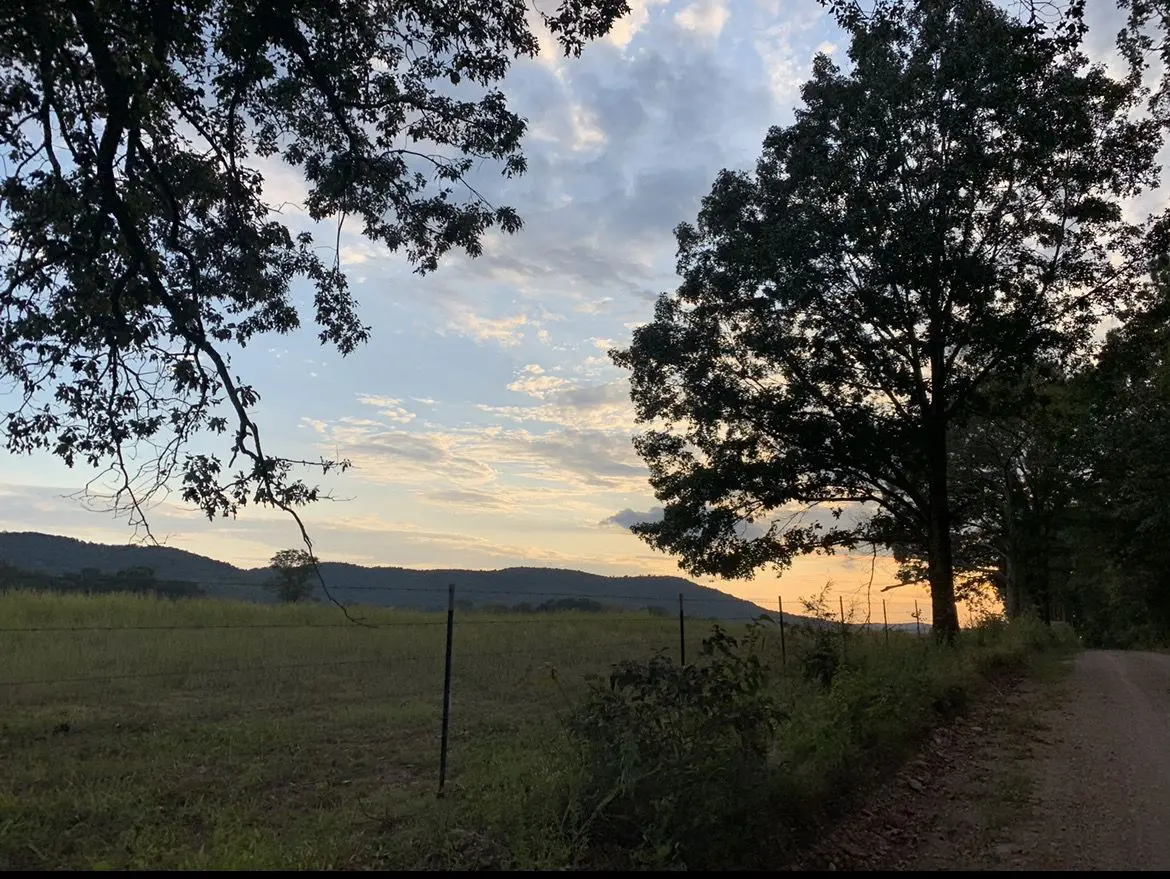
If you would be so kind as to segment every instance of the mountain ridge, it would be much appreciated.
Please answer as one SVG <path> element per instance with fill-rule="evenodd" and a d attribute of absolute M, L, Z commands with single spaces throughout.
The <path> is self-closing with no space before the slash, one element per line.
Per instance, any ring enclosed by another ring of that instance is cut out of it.
<path fill-rule="evenodd" d="M 319 569 L 333 599 L 343 604 L 402 607 L 435 611 L 446 607 L 448 584 L 455 583 L 457 601 L 479 608 L 491 606 L 534 607 L 554 598 L 579 598 L 635 609 L 654 607 L 674 614 L 681 593 L 687 616 L 744 619 L 771 612 L 757 604 L 677 576 L 649 575 L 603 575 L 570 569 L 532 566 L 516 566 L 492 570 L 452 569 L 415 569 L 397 566 L 367 566 L 346 562 L 322 562 Z M 194 582 L 212 597 L 267 602 L 274 600 L 264 586 L 271 568 L 245 568 L 175 547 L 96 543 L 66 536 L 32 532 L 1 531 L 0 536 L 0 563 L 24 570 L 55 575 L 76 573 L 89 569 L 109 574 L 135 567 L 150 567 L 160 579 Z M 794 623 L 808 623 L 806 618 L 785 614 Z M 325 597 L 318 585 L 317 598 Z"/>

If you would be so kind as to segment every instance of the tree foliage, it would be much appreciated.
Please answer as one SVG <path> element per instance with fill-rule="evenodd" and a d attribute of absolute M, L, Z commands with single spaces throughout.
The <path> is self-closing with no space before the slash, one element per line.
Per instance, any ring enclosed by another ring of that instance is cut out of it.
<path fill-rule="evenodd" d="M 965 425 L 956 442 L 952 468 L 955 480 L 959 545 L 968 549 L 965 571 L 997 587 L 1008 617 L 1035 615 L 1045 620 L 1067 619 L 1089 643 L 1098 646 L 1170 644 L 1170 521 L 1165 500 L 1170 489 L 1170 464 L 1163 451 L 1170 446 L 1170 308 L 1157 258 L 1153 278 L 1162 291 L 1158 299 L 1109 332 L 1099 355 L 1072 374 L 1037 376 L 1014 390 L 1015 406 L 1000 406 Z"/>
<path fill-rule="evenodd" d="M 1063 524 L 1055 597 L 1074 624 L 1091 643 L 1114 646 L 1157 643 L 1170 644 L 1170 506 L 1170 461 L 1165 454 L 1170 445 L 1170 302 L 1169 298 L 1140 313 L 1110 335 L 1099 362 L 1079 382 L 1084 417 L 1069 428 L 1083 438 L 1083 465 L 1086 476 Z"/>
<path fill-rule="evenodd" d="M 966 575 L 969 589 L 990 583 L 1001 595 L 1007 615 L 1014 618 L 1031 612 L 1050 621 L 1054 602 L 1054 566 L 1060 563 L 1061 528 L 1081 495 L 1087 478 L 1085 436 L 1082 426 L 1086 415 L 1079 377 L 1070 378 L 1059 371 L 1039 370 L 1021 379 L 1005 380 L 984 411 L 954 430 L 951 470 L 956 510 L 956 569 Z"/>
<path fill-rule="evenodd" d="M 270 561 L 273 575 L 267 586 L 282 602 L 295 603 L 310 598 L 313 591 L 313 578 L 317 571 L 318 560 L 303 549 L 288 549 L 277 552 Z"/>
<path fill-rule="evenodd" d="M 537 23 L 547 26 L 565 54 L 576 54 L 627 10 L 625 0 L 564 0 L 557 6 L 508 0 L 486 4 L 464 0 L 296 0 L 274 4 L 240 0 L 64 0 L 60 3 L 0 2 L 0 135 L 6 148 L 0 194 L 0 359 L 13 402 L 2 423 L 9 451 L 48 450 L 66 462 L 112 467 L 118 479 L 113 501 L 136 511 L 173 477 L 181 480 L 183 497 L 214 518 L 254 502 L 290 509 L 316 498 L 319 492 L 295 475 L 295 461 L 268 453 L 253 414 L 259 391 L 232 370 L 230 352 L 266 333 L 287 333 L 299 325 L 303 311 L 289 290 L 297 278 L 312 286 L 311 314 L 321 341 L 347 354 L 369 337 L 336 257 L 322 257 L 310 233 L 287 222 L 264 188 L 266 177 L 282 163 L 305 179 L 305 210 L 313 221 L 357 222 L 366 237 L 404 255 L 419 273 L 432 270 L 450 249 L 477 255 L 487 229 L 515 232 L 522 222 L 512 207 L 490 205 L 467 178 L 474 165 L 490 159 L 510 177 L 526 170 L 520 142 L 526 128 L 497 86 L 515 59 L 538 54 Z M 200 431 L 226 435 L 227 456 L 188 453 L 189 441 Z"/>
<path fill-rule="evenodd" d="M 91 568 L 84 568 L 74 573 L 52 574 L 42 571 L 24 570 L 0 561 L 0 593 L 11 590 L 27 590 L 39 592 L 81 593 L 86 595 L 128 593 L 175 599 L 200 597 L 205 593 L 197 584 L 185 580 L 159 579 L 152 568 L 137 566 L 114 572 L 106 572 Z"/>
<path fill-rule="evenodd" d="M 848 70 L 819 55 L 792 125 L 770 129 L 754 174 L 723 171 L 704 201 L 696 224 L 677 227 L 679 288 L 660 297 L 652 320 L 614 360 L 629 369 L 639 418 L 651 427 L 636 440 L 665 516 L 635 528 L 652 546 L 678 554 L 691 572 L 745 577 L 767 563 L 783 568 L 797 555 L 868 543 L 924 547 L 937 630 L 955 631 L 949 434 L 975 411 L 993 377 L 1023 373 L 1039 362 L 1069 363 L 1084 353 L 1099 319 L 1145 297 L 1142 229 L 1124 222 L 1120 201 L 1154 183 L 1159 128 L 1133 114 L 1143 95 L 1136 82 L 1115 80 L 1080 51 L 1084 32 L 1080 4 L 1073 3 L 1055 28 L 1015 19 L 987 0 L 919 0 L 880 4 L 868 15 L 853 3 L 832 4 L 850 39 Z M 827 505 L 838 518 L 830 524 L 802 522 L 802 510 Z M 855 503 L 877 513 L 857 522 L 841 513 Z"/>

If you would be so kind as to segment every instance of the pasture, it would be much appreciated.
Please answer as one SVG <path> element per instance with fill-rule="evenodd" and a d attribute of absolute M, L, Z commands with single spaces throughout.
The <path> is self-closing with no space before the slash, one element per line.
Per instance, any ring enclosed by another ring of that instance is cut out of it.
<path fill-rule="evenodd" d="M 354 625 L 328 605 L 264 606 L 197 600 L 175 602 L 126 596 L 89 597 L 14 593 L 0 596 L 0 836 L 0 867 L 333 868 L 424 864 L 445 854 L 433 851 L 450 823 L 454 833 L 462 808 L 512 800 L 508 788 L 541 779 L 549 738 L 558 735 L 558 717 L 581 691 L 586 673 L 604 672 L 615 661 L 678 647 L 678 621 L 639 614 L 457 615 L 454 637 L 449 781 L 446 799 L 436 802 L 446 615 L 362 609 L 368 627 Z M 536 862 L 558 853 L 531 852 Z"/>
<path fill-rule="evenodd" d="M 647 659 L 659 650 L 678 657 L 678 620 L 631 612 L 603 614 L 456 615 L 448 781 L 445 797 L 436 798 L 446 615 L 362 609 L 366 625 L 353 625 L 329 605 L 265 606 L 198 600 L 11 593 L 0 596 L 0 868 L 388 869 L 511 866 L 552 868 L 581 862 L 583 839 L 566 828 L 576 780 L 563 721 L 586 692 L 586 676 L 605 673 L 619 660 Z M 788 662 L 781 666 L 774 631 L 764 646 L 776 670 L 775 692 L 788 711 L 773 760 L 794 804 L 815 808 L 871 768 L 901 755 L 937 718 L 937 696 L 974 686 L 988 655 L 1016 660 L 1028 647 L 1006 629 L 947 652 L 913 636 L 857 633 L 850 638 L 841 672 L 828 688 L 809 673 L 808 635 L 788 634 Z M 688 621 L 688 659 L 694 660 L 711 623 Z"/>

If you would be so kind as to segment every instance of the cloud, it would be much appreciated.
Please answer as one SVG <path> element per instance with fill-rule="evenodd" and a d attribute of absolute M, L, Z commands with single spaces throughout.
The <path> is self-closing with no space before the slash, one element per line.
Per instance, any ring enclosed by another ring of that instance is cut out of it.
<path fill-rule="evenodd" d="M 340 450 L 342 456 L 353 462 L 357 475 L 364 479 L 393 484 L 433 484 L 441 480 L 473 485 L 482 485 L 492 482 L 496 475 L 493 466 L 482 459 L 461 453 L 456 435 L 440 433 L 418 433 L 401 430 L 384 430 L 340 424 L 332 430 L 325 445 L 331 442 Z"/>
<path fill-rule="evenodd" d="M 384 419 L 393 423 L 406 424 L 414 420 L 417 415 L 403 407 L 401 399 L 360 393 L 355 396 L 359 403 L 377 408 L 379 413 Z M 341 420 L 348 424 L 367 425 L 378 423 L 350 418 Z"/>
<path fill-rule="evenodd" d="M 532 438 L 529 444 L 533 454 L 564 471 L 576 475 L 587 484 L 600 486 L 621 485 L 643 486 L 646 481 L 646 467 L 635 454 L 629 437 L 615 435 L 607 431 L 574 429 L 561 431 Z"/>
<path fill-rule="evenodd" d="M 465 306 L 460 305 L 455 307 L 447 322 L 448 328 L 463 335 L 468 336 L 481 343 L 491 341 L 505 347 L 514 347 L 520 344 L 524 337 L 523 327 L 529 323 L 528 317 L 523 313 L 497 318 L 491 318 L 478 315 Z"/>
<path fill-rule="evenodd" d="M 765 30 L 755 42 L 755 48 L 765 66 L 767 81 L 773 100 L 778 104 L 791 104 L 796 100 L 801 86 L 806 79 L 811 68 L 811 59 L 807 59 L 793 47 L 791 39 L 795 29 L 791 23 L 784 23 Z"/>
<path fill-rule="evenodd" d="M 846 504 L 839 520 L 833 515 L 831 506 L 819 505 L 810 509 L 795 507 L 777 510 L 765 520 L 752 522 L 742 521 L 738 530 L 738 536 L 743 539 L 757 539 L 765 535 L 771 524 L 776 523 L 782 527 L 805 527 L 816 524 L 826 529 L 836 527 L 851 527 L 863 521 L 869 513 L 863 504 Z M 660 522 L 664 515 L 662 506 L 654 506 L 643 512 L 627 508 L 604 519 L 599 524 L 603 526 L 615 526 L 628 529 L 634 525 L 643 522 Z"/>
<path fill-rule="evenodd" d="M 757 157 L 764 132 L 775 117 L 764 65 L 751 49 L 757 27 L 749 14 L 734 36 L 748 50 L 735 56 L 717 55 L 705 40 L 677 40 L 675 27 L 656 30 L 655 38 L 626 53 L 614 42 L 591 45 L 583 57 L 553 74 L 546 66 L 518 62 L 506 84 L 518 112 L 533 120 L 527 176 L 503 184 L 489 168 L 470 181 L 491 200 L 523 206 L 524 228 L 517 236 L 494 236 L 479 259 L 452 259 L 442 273 L 454 288 L 501 284 L 501 295 L 520 295 L 537 302 L 572 302 L 584 311 L 599 309 L 599 299 L 621 321 L 645 311 L 646 291 L 674 287 L 673 229 L 679 221 L 692 219 L 721 167 L 748 167 Z M 725 18 L 724 5 L 704 0 L 677 12 L 687 24 L 711 30 L 718 21 L 725 39 L 738 19 Z M 649 6 L 636 4 L 628 22 L 631 34 Z"/>
<path fill-rule="evenodd" d="M 588 385 L 576 385 L 552 392 L 539 405 L 521 406 L 477 404 L 476 408 L 485 413 L 517 423 L 550 424 L 572 429 L 607 431 L 621 434 L 628 440 L 635 429 L 635 411 L 629 395 L 628 379 L 622 378 L 610 382 Z"/>
<path fill-rule="evenodd" d="M 648 522 L 661 522 L 664 514 L 663 507 L 655 506 L 644 512 L 640 512 L 627 508 L 612 515 L 601 521 L 598 525 L 605 526 L 615 526 L 625 529 L 629 529 L 638 524 Z"/>
<path fill-rule="evenodd" d="M 367 482 L 408 488 L 423 497 L 447 503 L 472 502 L 471 494 L 441 494 L 448 491 L 495 493 L 503 504 L 523 505 L 508 494 L 518 487 L 542 487 L 559 492 L 562 499 L 603 491 L 644 491 L 647 474 L 631 443 L 632 410 L 625 380 L 597 385 L 579 384 L 549 374 L 538 364 L 528 364 L 508 386 L 513 392 L 524 393 L 540 402 L 530 406 L 492 406 L 477 404 L 476 409 L 504 420 L 504 424 L 444 428 L 428 424 L 418 428 L 346 416 L 332 421 L 309 419 L 322 450 L 352 460 L 355 477 Z M 384 418 L 401 420 L 397 399 L 365 394 L 362 401 L 379 409 Z"/>
<path fill-rule="evenodd" d="M 718 0 L 701 0 L 688 6 L 675 15 L 674 20 L 681 28 L 709 38 L 717 38 L 722 31 L 730 15 L 729 8 Z"/>
<path fill-rule="evenodd" d="M 606 296 L 599 299 L 582 303 L 576 306 L 574 310 L 578 313 L 589 314 L 597 314 L 602 313 L 608 310 L 607 306 L 615 300 L 610 296 Z"/>
<path fill-rule="evenodd" d="M 467 507 L 477 511 L 512 511 L 516 509 L 515 504 L 510 503 L 502 494 L 470 489 L 450 488 L 425 493 L 422 498 L 428 502 L 443 506 Z"/>
<path fill-rule="evenodd" d="M 693 218 L 720 168 L 751 168 L 768 125 L 784 121 L 816 47 L 838 39 L 816 5 L 707 0 L 636 0 L 608 38 L 590 44 L 580 58 L 564 60 L 542 26 L 540 58 L 516 60 L 502 86 L 515 112 L 532 122 L 525 143 L 530 173 L 506 180 L 495 162 L 478 163 L 467 180 L 493 204 L 516 206 L 526 225 L 517 235 L 489 232 L 478 260 L 452 251 L 434 275 L 414 276 L 404 258 L 363 240 L 352 220 L 342 229 L 340 257 L 376 342 L 348 358 L 332 358 L 315 382 L 291 378 L 286 357 L 276 369 L 262 351 L 242 351 L 235 366 L 263 371 L 266 411 L 289 422 L 265 429 L 271 443 L 353 459 L 357 469 L 329 481 L 338 495 L 357 498 L 351 508 L 324 507 L 329 554 L 417 565 L 520 563 L 550 552 L 565 563 L 618 570 L 674 569 L 669 557 L 633 555 L 638 541 L 616 529 L 597 529 L 598 520 L 650 498 L 645 468 L 629 442 L 636 427 L 627 379 L 607 361 L 606 350 L 629 345 L 629 331 L 650 319 L 657 292 L 676 287 L 674 226 Z M 273 201 L 303 204 L 305 187 L 299 170 L 266 163 L 265 194 Z M 312 225 L 299 207 L 286 207 L 284 217 L 296 228 L 311 228 L 331 260 L 336 222 Z M 290 538 L 237 522 L 257 545 L 272 539 L 262 559 Z M 281 343 L 294 353 L 316 345 L 308 326 Z M 543 528 L 564 530 L 564 544 L 526 536 Z M 381 521 L 376 512 L 389 509 L 411 524 Z M 292 295 L 308 304 L 312 291 L 303 284 Z"/>
<path fill-rule="evenodd" d="M 606 38 L 607 41 L 622 49 L 626 48 L 634 38 L 644 27 L 649 20 L 651 7 L 665 6 L 670 0 L 632 0 L 629 4 L 631 11 L 616 22 Z"/>
<path fill-rule="evenodd" d="M 546 374 L 542 367 L 537 364 L 529 364 L 522 369 L 522 374 L 515 380 L 507 385 L 507 389 L 539 399 L 544 399 L 558 392 L 572 387 L 572 382 L 563 378 Z"/>

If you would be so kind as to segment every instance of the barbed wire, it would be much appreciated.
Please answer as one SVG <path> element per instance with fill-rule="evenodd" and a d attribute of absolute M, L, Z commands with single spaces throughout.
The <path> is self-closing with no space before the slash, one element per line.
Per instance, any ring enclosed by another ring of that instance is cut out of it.
<path fill-rule="evenodd" d="M 384 657 L 375 659 L 351 660 L 285 664 L 266 666 L 225 666 L 183 670 L 125 673 L 105 675 L 96 675 L 73 678 L 44 678 L 9 681 L 0 681 L 0 687 L 16 687 L 32 685 L 43 685 L 107 681 L 207 675 L 299 669 L 319 669 L 339 666 L 366 665 L 385 662 Z"/>
<path fill-rule="evenodd" d="M 616 600 L 666 602 L 672 604 L 677 601 L 677 593 L 664 594 L 630 593 L 587 593 L 555 590 L 516 591 L 505 587 L 498 588 L 466 587 L 456 585 L 456 598 L 468 595 L 492 596 L 511 601 L 527 598 L 569 598 L 602 602 Z M 334 585 L 335 592 L 385 592 L 432 595 L 446 599 L 448 586 L 403 586 L 387 584 Z M 684 603 L 747 603 L 765 607 L 774 606 L 778 595 L 762 595 L 744 596 L 727 593 L 713 595 L 684 595 Z M 198 587 L 206 589 L 235 588 L 264 591 L 264 582 L 241 581 L 189 581 Z M 863 584 L 857 588 L 831 587 L 825 593 L 834 596 L 856 596 L 867 587 Z M 76 590 L 50 590 L 68 594 Z M 879 591 L 881 587 L 874 585 L 874 590 Z M 800 599 L 789 599 L 798 603 Z"/>
<path fill-rule="evenodd" d="M 420 627 L 441 627 L 446 625 L 446 619 L 428 620 L 391 620 L 376 622 L 365 620 L 361 627 L 353 623 L 307 624 L 256 623 L 238 624 L 162 624 L 111 626 L 106 625 L 88 626 L 16 626 L 0 627 L 0 634 L 46 632 L 111 632 L 134 631 L 173 631 L 276 630 L 341 629 L 357 630 L 365 628 Z M 579 616 L 552 614 L 543 614 L 539 616 L 496 619 L 467 619 L 456 616 L 454 626 L 503 625 L 521 625 L 540 626 L 572 623 L 580 625 L 583 618 Z M 633 616 L 626 617 L 607 614 L 595 614 L 586 619 L 591 622 L 667 625 L 676 623 L 677 617 Z"/>
<path fill-rule="evenodd" d="M 150 632 L 243 631 L 270 630 L 296 631 L 345 629 L 352 631 L 367 629 L 420 627 L 435 629 L 446 625 L 446 619 L 428 620 L 396 620 L 376 621 L 362 620 L 362 626 L 351 622 L 290 624 L 280 623 L 182 624 L 79 625 L 0 626 L 0 634 L 125 632 L 136 631 Z M 567 614 L 546 614 L 514 618 L 478 619 L 456 616 L 453 624 L 457 627 L 496 625 L 521 625 L 538 626 L 572 624 L 607 624 L 611 623 L 671 626 L 677 622 L 677 616 L 621 616 L 599 613 L 584 617 Z M 809 617 L 806 622 L 787 622 L 788 626 L 839 624 L 838 618 L 820 619 Z M 695 623 L 728 621 L 698 617 L 687 617 Z M 780 616 L 774 612 L 766 612 L 761 615 L 769 618 Z M 889 625 L 908 625 L 907 621 L 899 621 Z M 927 624 L 929 617 L 924 612 L 922 622 Z M 794 616 L 785 611 L 785 617 Z M 880 627 L 882 623 L 869 623 Z"/>
<path fill-rule="evenodd" d="M 437 674 L 442 656 L 441 651 L 422 654 L 394 654 L 356 659 L 271 665 L 250 665 L 218 666 L 195 669 L 148 672 L 138 672 L 88 676 L 77 678 L 42 678 L 0 682 L 0 687 L 11 687 L 38 684 L 56 684 L 103 681 L 161 678 L 176 676 L 202 676 L 216 674 L 259 673 L 269 671 L 326 669 L 334 667 L 383 664 L 392 666 L 404 663 L 435 662 Z M 546 664 L 563 666 L 564 658 L 551 655 L 556 648 L 527 650 L 510 648 L 498 650 L 457 650 L 461 665 L 467 660 L 505 657 L 526 659 Z M 664 651 L 674 649 L 674 644 L 649 645 L 643 644 L 611 645 L 627 649 L 635 647 Z M 455 673 L 462 676 L 467 668 L 456 668 Z M 0 631 L 28 631 L 15 628 Z M 603 658 L 596 661 L 603 663 L 609 661 Z M 44 628 L 31 631 L 46 631 Z M 111 628 L 102 631 L 116 631 Z"/>

